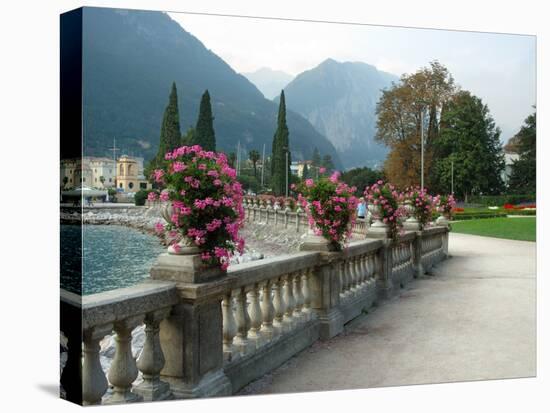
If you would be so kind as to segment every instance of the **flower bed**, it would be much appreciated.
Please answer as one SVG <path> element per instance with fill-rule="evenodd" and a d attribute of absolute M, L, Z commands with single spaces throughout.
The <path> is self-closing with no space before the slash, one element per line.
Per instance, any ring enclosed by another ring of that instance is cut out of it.
<path fill-rule="evenodd" d="M 180 147 L 165 155 L 165 168 L 153 171 L 153 177 L 156 183 L 163 188 L 161 192 L 151 192 L 147 199 L 154 202 L 158 197 L 162 201 L 171 204 L 169 222 L 165 224 L 157 223 L 157 231 L 166 232 L 172 246 L 177 254 L 182 239 L 187 239 L 199 249 L 203 262 L 207 265 L 217 265 L 223 270 L 227 269 L 230 258 L 236 249 L 241 254 L 244 248 L 244 241 L 238 234 L 243 222 L 244 212 L 242 205 L 243 194 L 241 185 L 236 179 L 236 173 L 228 164 L 225 154 L 202 150 L 199 145 Z"/>

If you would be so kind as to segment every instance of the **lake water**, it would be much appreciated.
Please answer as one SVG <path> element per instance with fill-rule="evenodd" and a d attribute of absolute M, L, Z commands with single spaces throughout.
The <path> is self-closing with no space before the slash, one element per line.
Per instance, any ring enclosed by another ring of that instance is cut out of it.
<path fill-rule="evenodd" d="M 131 228 L 115 225 L 61 225 L 61 254 L 62 264 L 61 287 L 78 294 L 87 295 L 133 285 L 137 283 L 148 276 L 149 270 L 159 254 L 165 250 L 156 237 Z M 80 273 L 82 269 L 82 284 L 80 284 Z M 79 263 L 82 255 L 82 264 Z"/>

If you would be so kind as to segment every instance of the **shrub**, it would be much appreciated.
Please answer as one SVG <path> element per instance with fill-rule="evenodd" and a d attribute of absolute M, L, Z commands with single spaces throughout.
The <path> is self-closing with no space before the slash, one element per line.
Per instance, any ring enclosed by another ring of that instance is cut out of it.
<path fill-rule="evenodd" d="M 180 248 L 178 243 L 183 237 L 190 240 L 201 250 L 201 258 L 206 264 L 219 266 L 224 272 L 228 267 L 230 258 L 235 250 L 242 253 L 245 241 L 238 234 L 244 217 L 242 185 L 236 180 L 235 170 L 228 165 L 225 154 L 202 150 L 199 145 L 181 147 L 165 154 L 166 166 L 153 172 L 154 181 L 163 189 L 159 197 L 161 201 L 170 202 L 172 207 L 168 209 L 170 215 L 170 222 L 164 225 L 159 223 L 155 226 L 159 232 L 167 231 L 173 247 L 176 251 Z M 149 199 L 154 201 L 157 197 L 156 193 L 150 193 Z"/>
<path fill-rule="evenodd" d="M 303 184 L 296 186 L 299 193 L 298 200 L 306 212 L 311 227 L 317 235 L 321 235 L 326 239 L 338 250 L 342 250 L 342 244 L 346 244 L 351 237 L 352 229 L 355 223 L 355 211 L 357 204 L 357 198 L 353 195 L 356 190 L 356 187 L 349 187 L 344 183 L 339 181 L 339 172 L 334 172 L 329 178 L 322 176 L 315 182 L 311 179 L 306 179 Z"/>
<path fill-rule="evenodd" d="M 401 227 L 400 220 L 405 215 L 405 211 L 398 206 L 398 200 L 401 196 L 397 191 L 394 185 L 379 180 L 371 186 L 366 188 L 364 192 L 365 197 L 368 203 L 375 206 L 373 214 L 374 217 L 381 220 L 389 226 L 390 230 L 390 235 L 394 243 L 397 239 Z"/>

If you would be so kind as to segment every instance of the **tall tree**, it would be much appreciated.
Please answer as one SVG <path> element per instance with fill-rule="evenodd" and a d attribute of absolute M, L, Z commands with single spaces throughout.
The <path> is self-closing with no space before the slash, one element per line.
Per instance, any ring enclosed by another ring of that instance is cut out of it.
<path fill-rule="evenodd" d="M 309 171 L 308 164 L 306 163 L 304 163 L 304 166 L 302 172 L 302 178 L 303 180 L 308 179 L 310 174 Z"/>
<path fill-rule="evenodd" d="M 466 91 L 462 91 L 457 93 L 447 105 L 442 116 L 440 137 L 436 143 L 437 160 L 434 162 L 435 188 L 440 191 L 450 192 L 451 178 L 451 162 L 453 167 L 454 192 L 467 201 L 469 196 L 473 194 L 496 194 L 501 192 L 503 188 L 501 173 L 504 167 L 504 162 L 500 137 L 500 129 L 496 126 L 487 106 L 477 97 Z"/>
<path fill-rule="evenodd" d="M 516 151 L 520 155 L 519 159 L 513 162 L 512 167 L 512 171 L 509 182 L 509 191 L 516 193 L 536 194 L 536 111 L 525 119 L 524 124 L 519 131 L 514 137 Z"/>
<path fill-rule="evenodd" d="M 253 165 L 254 178 L 255 177 L 257 176 L 257 164 L 260 158 L 260 153 L 256 150 L 250 150 L 249 153 L 249 158 Z"/>
<path fill-rule="evenodd" d="M 150 161 L 145 170 L 145 175 L 149 177 L 154 169 L 161 168 L 165 161 L 164 158 L 166 153 L 180 146 L 181 142 L 181 138 L 177 91 L 175 82 L 173 82 L 170 93 L 168 103 L 165 109 L 161 126 L 158 151 L 156 156 Z"/>
<path fill-rule="evenodd" d="M 184 146 L 190 146 L 195 144 L 195 129 L 191 125 L 183 136 L 182 134 L 181 141 L 181 145 Z"/>
<path fill-rule="evenodd" d="M 195 130 L 194 138 L 195 143 L 200 145 L 205 150 L 212 151 L 216 151 L 216 141 L 213 123 L 214 118 L 212 112 L 209 92 L 206 90 L 203 94 L 201 99 L 198 118 Z"/>
<path fill-rule="evenodd" d="M 325 168 L 328 173 L 334 169 L 334 166 L 331 155 L 330 154 L 326 154 L 325 156 L 324 154 L 321 164 L 321 166 Z"/>
<path fill-rule="evenodd" d="M 271 184 L 273 192 L 278 196 L 286 194 L 287 188 L 287 175 L 289 180 L 291 176 L 290 168 L 291 162 L 291 157 L 289 143 L 289 132 L 286 121 L 286 107 L 284 91 L 281 91 L 277 124 L 277 128 L 273 138 L 272 149 L 271 178 Z"/>
<path fill-rule="evenodd" d="M 402 76 L 399 83 L 395 84 L 389 89 L 382 92 L 382 96 L 377 104 L 377 132 L 376 139 L 385 144 L 391 149 L 385 164 L 385 172 L 389 180 L 401 187 L 420 184 L 421 171 L 421 131 L 424 130 L 424 152 L 425 178 L 426 186 L 430 186 L 432 182 L 432 160 L 434 156 L 433 143 L 438 139 L 441 115 L 445 105 L 455 92 L 454 79 L 447 69 L 435 60 L 427 67 L 420 69 L 416 73 Z M 423 117 L 424 123 L 420 124 Z"/>
<path fill-rule="evenodd" d="M 318 148 L 316 147 L 315 146 L 312 156 L 312 166 L 317 167 L 321 166 L 321 156 Z"/>
<path fill-rule="evenodd" d="M 227 157 L 228 163 L 232 168 L 235 168 L 236 164 L 236 154 L 235 152 L 231 152 Z"/>

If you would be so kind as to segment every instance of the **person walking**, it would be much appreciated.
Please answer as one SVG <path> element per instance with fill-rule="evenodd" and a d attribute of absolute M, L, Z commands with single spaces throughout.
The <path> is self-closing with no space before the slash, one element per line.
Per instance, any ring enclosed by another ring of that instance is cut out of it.
<path fill-rule="evenodd" d="M 357 206 L 357 218 L 364 219 L 365 219 L 366 213 L 366 203 L 364 197 L 361 197 Z"/>

